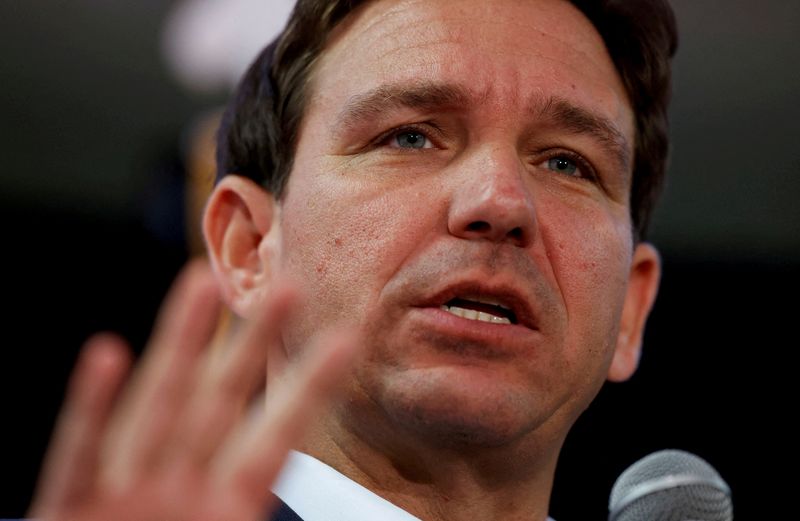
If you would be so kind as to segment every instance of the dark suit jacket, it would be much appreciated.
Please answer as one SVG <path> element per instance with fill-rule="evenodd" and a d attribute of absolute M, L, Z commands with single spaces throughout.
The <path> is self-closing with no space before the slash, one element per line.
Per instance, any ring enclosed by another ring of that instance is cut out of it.
<path fill-rule="evenodd" d="M 304 521 L 291 508 L 278 498 L 276 498 L 278 503 L 275 511 L 269 521 Z"/>

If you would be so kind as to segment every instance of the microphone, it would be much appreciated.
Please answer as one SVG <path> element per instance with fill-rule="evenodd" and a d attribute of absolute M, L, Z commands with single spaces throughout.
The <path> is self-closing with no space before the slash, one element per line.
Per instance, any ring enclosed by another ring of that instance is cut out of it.
<path fill-rule="evenodd" d="M 651 454 L 634 463 L 619 476 L 612 489 L 609 502 L 609 521 L 733 521 L 733 510 L 730 488 L 715 469 L 703 459 L 691 453 L 679 450 L 663 450 Z"/>

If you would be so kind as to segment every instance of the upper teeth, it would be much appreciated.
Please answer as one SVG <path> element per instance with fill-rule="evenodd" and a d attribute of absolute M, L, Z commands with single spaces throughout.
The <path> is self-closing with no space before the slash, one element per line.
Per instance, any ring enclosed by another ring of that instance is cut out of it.
<path fill-rule="evenodd" d="M 480 311 L 453 306 L 442 305 L 440 308 L 456 316 L 472 320 L 502 324 L 511 324 L 511 322 L 508 318 L 494 315 Z M 483 301 L 482 303 L 497 305 L 499 304 Z"/>

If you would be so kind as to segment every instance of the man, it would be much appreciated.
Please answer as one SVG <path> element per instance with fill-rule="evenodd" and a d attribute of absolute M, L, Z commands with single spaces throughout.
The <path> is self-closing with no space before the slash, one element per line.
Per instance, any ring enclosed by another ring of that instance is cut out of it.
<path fill-rule="evenodd" d="M 302 0 L 276 47 L 266 50 L 247 75 L 220 131 L 220 167 L 223 175 L 207 205 L 203 228 L 217 285 L 202 266 L 191 266 L 165 307 L 146 360 L 115 406 L 111 405 L 127 364 L 119 340 L 104 335 L 92 341 L 78 370 L 32 514 L 45 519 L 258 519 L 273 500 L 268 492 L 290 448 L 298 449 L 275 488 L 283 519 L 374 519 L 546 519 L 556 459 L 568 430 L 607 379 L 626 380 L 636 369 L 645 321 L 656 295 L 660 269 L 657 252 L 642 240 L 665 160 L 669 60 L 676 42 L 670 9 L 658 1 L 577 4 L 561 0 L 380 0 L 364 1 Z M 214 326 L 216 284 L 225 302 L 245 320 L 225 349 L 204 351 Z M 267 414 L 242 415 L 267 366 Z M 326 410 L 317 406 L 337 386 L 339 398 Z"/>

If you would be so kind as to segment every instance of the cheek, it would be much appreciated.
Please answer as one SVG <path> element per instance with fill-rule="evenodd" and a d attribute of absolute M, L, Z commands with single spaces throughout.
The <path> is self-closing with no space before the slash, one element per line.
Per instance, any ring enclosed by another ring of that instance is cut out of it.
<path fill-rule="evenodd" d="M 576 213 L 574 208 L 561 207 L 559 218 L 547 221 L 548 226 L 540 227 L 554 281 L 563 301 L 565 322 L 555 357 L 555 373 L 560 383 L 556 384 L 566 391 L 562 399 L 571 405 L 562 407 L 564 411 L 570 411 L 567 421 L 571 422 L 588 406 L 606 379 L 615 347 L 630 262 L 630 232 L 624 225 L 624 220 L 615 219 L 601 208 L 583 209 Z"/>
<path fill-rule="evenodd" d="M 616 338 L 630 267 L 632 244 L 629 228 L 625 224 L 627 217 L 597 207 L 576 213 L 569 209 L 558 218 L 547 222 L 556 223 L 543 231 L 544 240 L 555 280 L 563 299 L 567 322 L 567 350 L 576 365 L 580 363 L 580 357 L 609 361 Z"/>
<path fill-rule="evenodd" d="M 375 310 L 383 287 L 424 240 L 425 229 L 431 229 L 428 216 L 422 214 L 417 193 L 413 189 L 374 187 L 340 176 L 326 182 L 300 182 L 290 189 L 282 210 L 283 249 L 283 266 L 290 277 L 302 283 L 306 294 L 313 296 L 308 315 L 313 315 L 319 326 L 334 321 L 370 320 L 370 311 Z"/>

